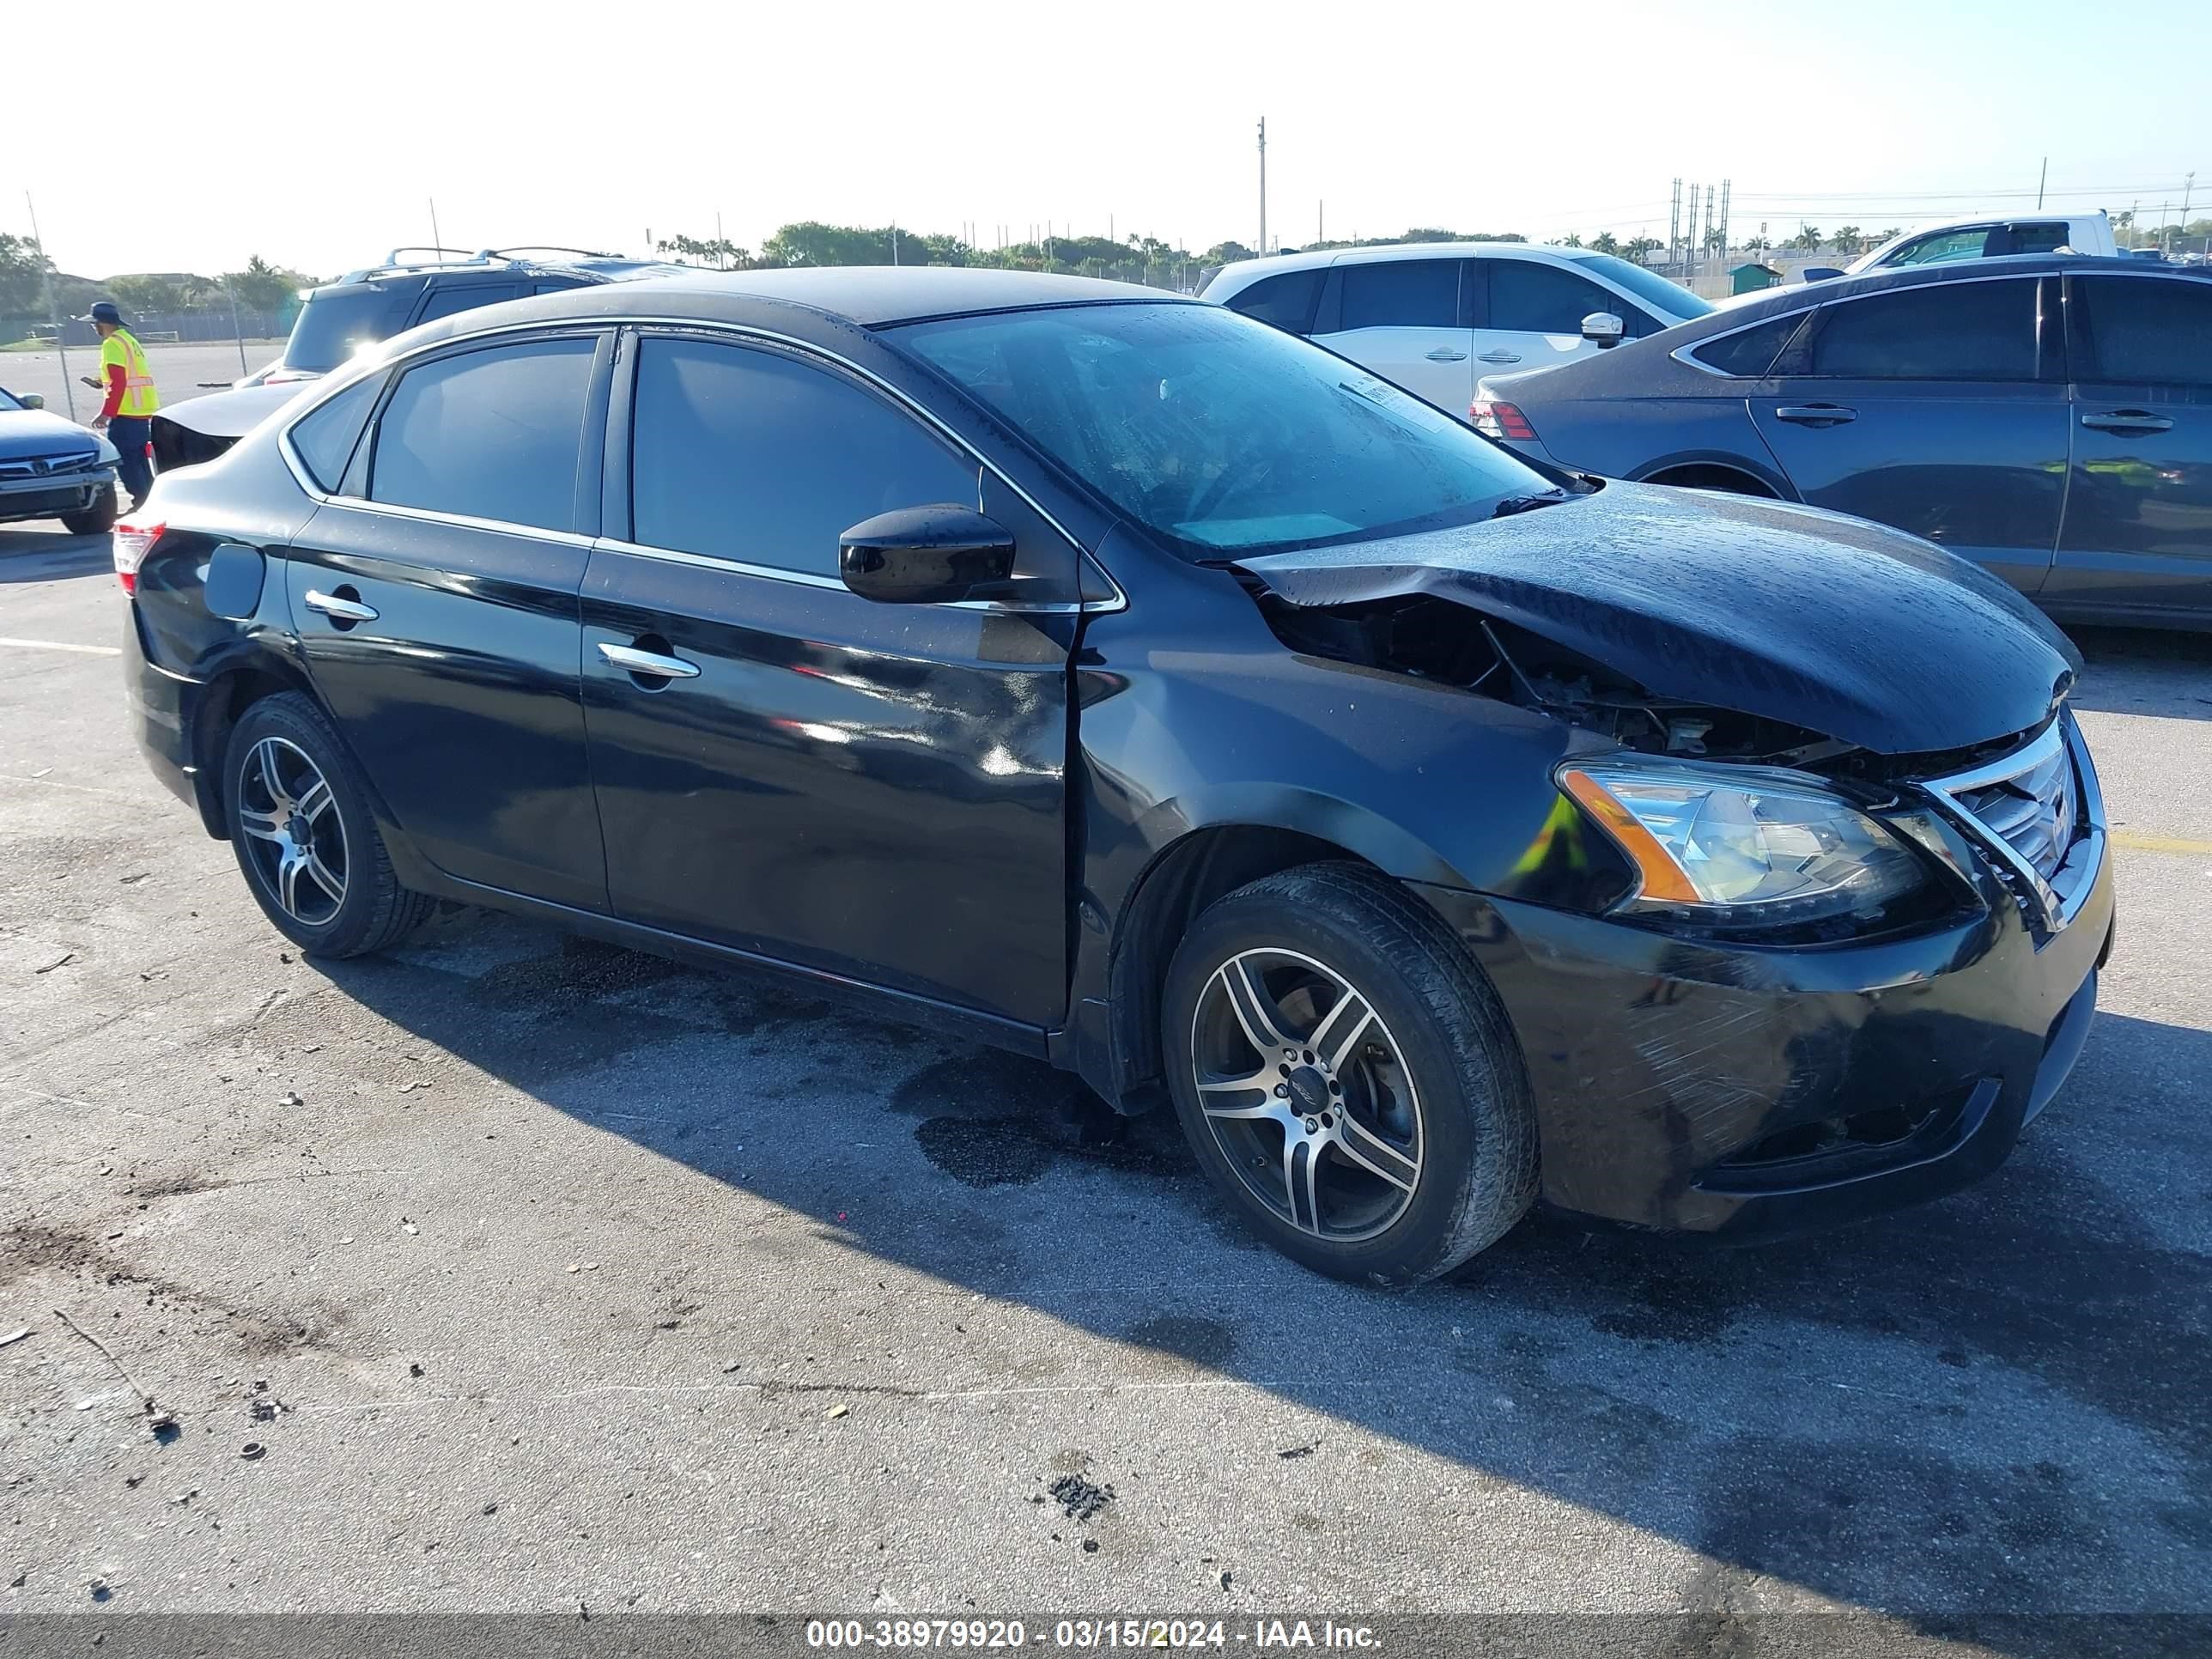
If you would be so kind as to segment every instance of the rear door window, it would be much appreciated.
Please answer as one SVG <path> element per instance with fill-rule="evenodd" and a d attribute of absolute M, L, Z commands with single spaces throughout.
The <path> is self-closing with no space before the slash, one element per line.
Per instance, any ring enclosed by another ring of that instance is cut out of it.
<path fill-rule="evenodd" d="M 1492 330 L 1580 336 L 1583 317 L 1602 312 L 1621 316 L 1632 335 L 1649 331 L 1650 319 L 1620 297 L 1568 270 L 1532 260 L 1504 258 L 1487 260 L 1490 272 L 1488 325 Z"/>
<path fill-rule="evenodd" d="M 1404 259 L 1351 263 L 1341 267 L 1341 309 L 1339 326 L 1343 331 L 1376 327 L 1454 328 L 1459 325 L 1459 286 L 1462 259 Z"/>
<path fill-rule="evenodd" d="M 1294 333 L 1305 333 L 1310 325 L 1316 301 L 1327 273 L 1325 266 L 1310 270 L 1289 272 L 1265 278 L 1235 295 L 1226 302 L 1231 309 Z"/>
<path fill-rule="evenodd" d="M 2048 253 L 2071 243 L 2069 226 L 2063 222 L 2024 222 L 2007 227 L 2005 252 L 2014 254 Z"/>
<path fill-rule="evenodd" d="M 435 359 L 404 374 L 378 422 L 368 491 L 373 501 L 547 530 L 574 530 L 577 465 L 598 338 L 586 336 L 531 341 Z"/>
<path fill-rule="evenodd" d="M 1833 302 L 1821 308 L 1811 341 L 1810 374 L 1815 377 L 1881 380 L 2026 381 L 2039 379 L 2037 279 L 2033 276 L 2012 280 L 1942 282 L 1859 300 Z"/>
<path fill-rule="evenodd" d="M 1703 343 L 1686 355 L 1721 374 L 1741 378 L 1761 378 L 1768 374 L 1792 337 L 1803 325 L 1808 313 L 1801 313 L 1778 318 Z"/>
<path fill-rule="evenodd" d="M 433 285 L 416 320 L 418 325 L 476 308 L 521 297 L 525 290 L 520 283 L 449 283 Z"/>
<path fill-rule="evenodd" d="M 1886 266 L 1914 266 L 1984 257 L 1994 227 L 1982 226 L 1934 234 L 1905 245 L 1884 262 Z"/>
<path fill-rule="evenodd" d="M 2093 369 L 2076 377 L 2107 384 L 2212 388 L 2212 283 L 2199 278 L 2073 277 L 2071 303 Z"/>

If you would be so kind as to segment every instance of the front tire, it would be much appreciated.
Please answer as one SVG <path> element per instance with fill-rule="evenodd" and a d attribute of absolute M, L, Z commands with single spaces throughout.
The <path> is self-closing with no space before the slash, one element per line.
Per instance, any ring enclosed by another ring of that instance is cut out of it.
<path fill-rule="evenodd" d="M 105 489 L 88 508 L 76 513 L 62 514 L 62 520 L 66 529 L 73 535 L 103 534 L 112 531 L 118 517 L 118 507 L 114 488 L 111 485 Z"/>
<path fill-rule="evenodd" d="M 313 700 L 301 692 L 286 692 L 255 703 L 240 717 L 231 733 L 224 763 L 222 798 L 234 854 L 256 901 L 280 932 L 311 955 L 342 958 L 373 953 L 395 944 L 423 922 L 435 901 L 400 886 L 369 807 L 367 785 L 340 738 Z"/>
<path fill-rule="evenodd" d="M 1505 1233 L 1532 1205 L 1538 1184 L 1534 1113 L 1516 1041 L 1494 992 L 1440 919 L 1396 884 L 1358 865 L 1322 864 L 1299 867 L 1249 884 L 1210 905 L 1186 934 L 1170 966 L 1163 1001 L 1164 1047 L 1176 1113 L 1201 1166 L 1242 1216 L 1285 1255 L 1333 1277 L 1387 1285 L 1411 1284 L 1446 1273 Z"/>

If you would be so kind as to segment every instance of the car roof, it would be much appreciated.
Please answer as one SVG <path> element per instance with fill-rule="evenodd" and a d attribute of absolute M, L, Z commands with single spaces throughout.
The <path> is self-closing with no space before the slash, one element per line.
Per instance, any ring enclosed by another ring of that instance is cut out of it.
<path fill-rule="evenodd" d="M 2204 276 L 2179 267 L 2160 267 L 2130 258 L 2039 253 L 1967 259 L 1931 265 L 1894 267 L 1769 289 L 1741 304 L 1722 307 L 1711 316 L 1679 325 L 1711 334 L 1725 332 L 1747 323 L 1840 297 L 1937 283 L 2051 273 L 2094 274 L 2115 272 L 2135 277 L 2169 275 L 2185 280 L 2205 280 Z"/>
<path fill-rule="evenodd" d="M 1502 257 L 1525 258 L 1547 264 L 1569 264 L 1599 251 L 1522 242 L 1492 241 L 1374 245 L 1279 254 L 1233 263 L 1222 267 L 1206 288 L 1206 298 L 1219 298 L 1238 291 L 1271 275 L 1345 264 L 1363 264 L 1434 258 Z"/>
<path fill-rule="evenodd" d="M 871 329 L 939 317 L 1101 302 L 1197 303 L 1170 291 L 1106 280 L 987 268 L 926 266 L 855 266 L 729 271 L 685 269 L 613 284 L 578 289 L 452 318 L 460 333 L 488 315 L 546 321 L 608 314 L 612 310 L 674 318 L 742 321 L 765 305 L 801 308 L 841 323 Z"/>

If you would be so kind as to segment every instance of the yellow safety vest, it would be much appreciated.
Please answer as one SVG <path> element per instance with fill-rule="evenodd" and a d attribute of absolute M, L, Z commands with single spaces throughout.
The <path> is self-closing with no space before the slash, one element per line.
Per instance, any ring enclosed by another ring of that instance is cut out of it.
<path fill-rule="evenodd" d="M 110 365 L 121 365 L 125 370 L 125 388 L 117 413 L 123 417 L 145 417 L 159 410 L 160 399 L 143 349 L 131 333 L 118 328 L 104 340 L 101 346 L 101 382 L 104 390 L 109 380 L 106 370 Z"/>

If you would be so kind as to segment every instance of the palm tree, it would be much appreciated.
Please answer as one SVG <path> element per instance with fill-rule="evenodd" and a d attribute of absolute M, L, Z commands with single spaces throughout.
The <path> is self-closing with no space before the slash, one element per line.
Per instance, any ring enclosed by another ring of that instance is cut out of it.
<path fill-rule="evenodd" d="M 1864 243 L 1860 228 L 1854 225 L 1839 228 L 1833 239 L 1838 250 L 1844 254 L 1855 254 L 1860 252 Z"/>
<path fill-rule="evenodd" d="M 1822 244 L 1822 234 L 1817 227 L 1801 222 L 1800 230 L 1789 245 L 1808 252 L 1816 252 Z"/>

